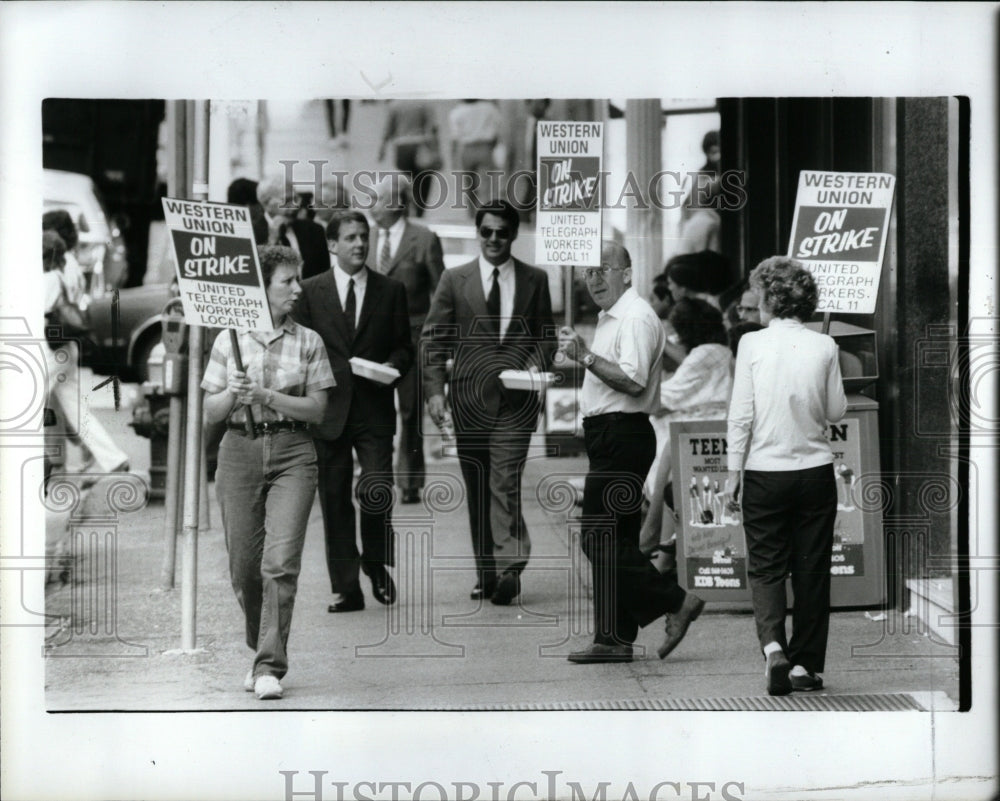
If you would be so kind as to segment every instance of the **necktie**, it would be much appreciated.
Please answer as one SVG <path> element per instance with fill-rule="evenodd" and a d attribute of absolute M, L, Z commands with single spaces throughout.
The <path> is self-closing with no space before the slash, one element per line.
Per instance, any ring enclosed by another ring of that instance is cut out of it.
<path fill-rule="evenodd" d="M 491 319 L 490 326 L 499 338 L 500 330 L 500 316 L 501 310 L 499 280 L 499 269 L 495 267 L 492 274 L 493 282 L 487 300 L 487 311 Z"/>
<path fill-rule="evenodd" d="M 390 265 L 391 252 L 390 251 L 390 235 L 388 229 L 381 229 L 381 234 L 383 238 L 383 242 L 380 250 L 378 268 L 379 272 L 384 274 L 388 272 Z"/>
<path fill-rule="evenodd" d="M 355 283 L 353 277 L 349 281 L 347 297 L 344 306 L 344 313 L 347 321 L 349 333 L 352 340 L 355 334 L 356 308 Z"/>

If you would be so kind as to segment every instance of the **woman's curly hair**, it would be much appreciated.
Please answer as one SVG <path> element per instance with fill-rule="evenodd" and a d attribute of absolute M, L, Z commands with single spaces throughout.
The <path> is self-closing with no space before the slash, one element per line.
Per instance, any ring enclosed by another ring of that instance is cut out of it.
<path fill-rule="evenodd" d="M 749 277 L 750 286 L 760 292 L 764 304 L 776 318 L 796 318 L 804 322 L 812 316 L 818 304 L 818 292 L 815 280 L 799 261 L 785 256 L 773 256 L 763 261 L 754 268 Z"/>
<path fill-rule="evenodd" d="M 668 320 L 675 330 L 682 346 L 689 352 L 699 345 L 708 344 L 727 344 L 727 338 L 721 311 L 700 298 L 684 297 L 671 308 Z"/>
<path fill-rule="evenodd" d="M 302 266 L 302 261 L 298 253 L 290 247 L 277 245 L 263 246 L 258 248 L 258 256 L 265 288 L 269 286 L 273 275 L 279 266 L 291 266 L 297 269 Z"/>

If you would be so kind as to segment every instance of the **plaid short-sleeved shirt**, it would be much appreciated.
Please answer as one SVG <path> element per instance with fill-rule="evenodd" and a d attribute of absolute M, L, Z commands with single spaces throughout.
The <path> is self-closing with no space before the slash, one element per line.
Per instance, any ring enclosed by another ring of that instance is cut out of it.
<path fill-rule="evenodd" d="M 248 376 L 263 388 L 294 396 L 301 397 L 311 392 L 336 386 L 324 344 L 318 334 L 287 318 L 282 326 L 270 332 L 242 332 L 238 334 L 240 352 Z M 236 370 L 236 363 L 232 353 L 230 331 L 224 330 L 216 337 L 201 385 L 202 390 L 213 393 L 223 391 L 227 387 L 229 373 Z M 288 418 L 272 409 L 254 403 L 251 407 L 255 422 L 283 420 Z M 229 417 L 229 423 L 242 424 L 245 420 L 245 406 L 237 405 Z"/>

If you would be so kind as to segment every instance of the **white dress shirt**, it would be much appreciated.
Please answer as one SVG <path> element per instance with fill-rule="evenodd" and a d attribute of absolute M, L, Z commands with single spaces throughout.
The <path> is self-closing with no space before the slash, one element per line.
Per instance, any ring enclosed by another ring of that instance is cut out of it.
<path fill-rule="evenodd" d="M 789 471 L 806 469 L 832 463 L 832 452 L 826 436 L 827 423 L 839 421 L 847 411 L 847 404 L 838 358 L 838 347 L 832 338 L 809 329 L 797 320 L 774 318 L 765 329 L 745 335 L 740 341 L 728 418 L 727 449 L 729 470 Z"/>
<path fill-rule="evenodd" d="M 683 360 L 671 377 L 660 383 L 660 404 L 668 411 L 679 411 L 709 404 L 728 403 L 732 387 L 732 371 L 733 359 L 730 349 L 724 345 L 712 343 L 699 345 L 693 348 Z"/>
<path fill-rule="evenodd" d="M 396 255 L 406 227 L 406 217 L 400 217 L 393 225 L 386 229 L 378 227 L 377 247 L 374 253 L 376 261 L 376 268 L 380 273 L 388 269 L 388 265 Z M 390 248 L 388 264 L 384 267 L 381 263 L 381 256 L 386 235 L 388 235 Z"/>
<path fill-rule="evenodd" d="M 355 303 L 355 319 L 354 324 L 356 329 L 359 320 L 364 298 L 367 281 L 368 268 L 364 267 L 352 276 L 342 269 L 338 260 L 333 270 L 342 309 L 346 303 L 350 279 L 354 278 Z"/>
<path fill-rule="evenodd" d="M 643 386 L 644 390 L 640 396 L 633 397 L 613 389 L 587 369 L 580 397 L 581 410 L 584 417 L 613 412 L 639 412 L 653 415 L 660 407 L 659 393 L 665 335 L 659 319 L 647 301 L 640 297 L 634 288 L 629 287 L 609 311 L 600 311 L 591 350 L 595 354 L 616 364 L 630 379 Z"/>
<path fill-rule="evenodd" d="M 500 340 L 502 341 L 508 329 L 513 312 L 515 288 L 515 274 L 513 258 L 510 258 L 498 267 L 499 271 L 498 281 L 500 290 Z M 493 271 L 496 267 L 480 255 L 478 262 L 483 286 L 484 295 L 488 300 L 493 282 Z"/>

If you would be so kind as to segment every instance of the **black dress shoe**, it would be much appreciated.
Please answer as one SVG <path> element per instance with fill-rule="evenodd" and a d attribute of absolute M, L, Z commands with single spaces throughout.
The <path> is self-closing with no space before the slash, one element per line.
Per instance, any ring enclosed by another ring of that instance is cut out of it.
<path fill-rule="evenodd" d="M 496 581 L 494 580 L 483 582 L 478 582 L 474 587 L 470 593 L 470 598 L 474 600 L 488 599 L 494 594 L 496 587 Z"/>
<path fill-rule="evenodd" d="M 663 659 L 677 647 L 685 635 L 690 625 L 701 613 L 705 606 L 705 602 L 692 593 L 687 593 L 680 610 L 665 617 L 665 639 L 657 651 L 659 658 Z"/>
<path fill-rule="evenodd" d="M 335 613 L 361 611 L 365 607 L 363 594 L 359 587 L 354 590 L 345 594 L 340 594 L 340 598 L 334 603 L 328 606 L 328 613 Z"/>
<path fill-rule="evenodd" d="M 420 502 L 420 493 L 419 489 L 404 489 L 402 495 L 401 503 L 406 504 L 415 504 Z"/>
<path fill-rule="evenodd" d="M 396 588 L 392 578 L 383 565 L 373 569 L 369 575 L 372 585 L 372 592 L 375 599 L 385 605 L 391 605 L 395 603 L 396 599 Z"/>
<path fill-rule="evenodd" d="M 631 662 L 633 658 L 633 649 L 631 645 L 594 643 L 584 650 L 571 653 L 567 657 L 569 661 L 579 664 L 614 663 L 624 663 Z"/>
<path fill-rule="evenodd" d="M 496 587 L 491 596 L 491 602 L 495 605 L 509 605 L 517 596 L 520 592 L 520 578 L 519 574 L 513 571 L 507 570 L 502 573 L 497 582 Z"/>

